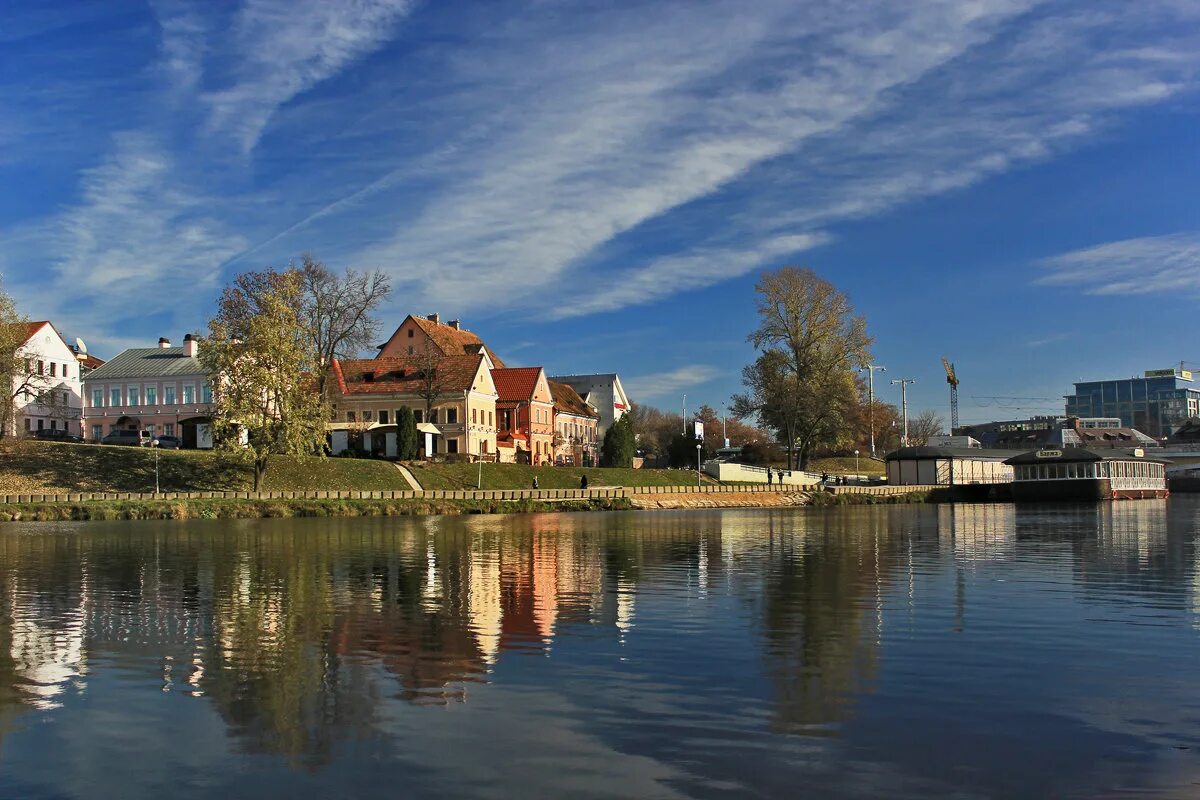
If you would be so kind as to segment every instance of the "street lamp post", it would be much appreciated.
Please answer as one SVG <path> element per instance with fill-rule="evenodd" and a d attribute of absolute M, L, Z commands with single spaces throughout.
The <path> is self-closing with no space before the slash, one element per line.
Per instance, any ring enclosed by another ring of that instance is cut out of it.
<path fill-rule="evenodd" d="M 902 418 L 903 422 L 902 435 L 902 446 L 907 447 L 909 443 L 908 436 L 908 426 L 907 407 L 906 390 L 908 385 L 915 383 L 915 379 L 901 378 L 903 379 L 895 379 L 891 381 L 891 385 L 900 384 L 902 393 Z"/>
<path fill-rule="evenodd" d="M 156 438 L 151 440 L 151 446 L 155 455 L 155 495 L 157 496 L 160 492 L 159 452 L 159 440 Z"/>
<path fill-rule="evenodd" d="M 856 467 L 855 471 L 856 475 L 856 479 L 860 475 L 859 458 L 859 450 L 855 449 L 854 453 L 856 461 Z"/>
<path fill-rule="evenodd" d="M 702 444 L 700 443 L 696 444 L 697 457 L 697 489 L 701 488 L 701 456 Z"/>
<path fill-rule="evenodd" d="M 864 370 L 868 372 L 868 407 L 870 438 L 870 451 L 872 456 L 875 456 L 876 452 L 873 419 L 873 376 L 876 371 L 886 372 L 886 367 L 875 365 L 866 365 L 859 368 L 860 372 Z"/>

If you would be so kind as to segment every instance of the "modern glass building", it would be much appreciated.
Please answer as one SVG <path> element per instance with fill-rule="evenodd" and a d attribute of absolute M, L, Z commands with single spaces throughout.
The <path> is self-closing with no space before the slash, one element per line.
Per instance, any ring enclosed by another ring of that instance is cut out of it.
<path fill-rule="evenodd" d="M 1123 426 L 1134 428 L 1157 438 L 1168 436 L 1187 420 L 1200 415 L 1200 389 L 1195 386 L 1191 372 L 1180 369 L 1147 370 L 1143 377 L 1074 383 L 1076 393 L 1066 396 L 1066 415 L 1073 417 L 1119 417 Z"/>

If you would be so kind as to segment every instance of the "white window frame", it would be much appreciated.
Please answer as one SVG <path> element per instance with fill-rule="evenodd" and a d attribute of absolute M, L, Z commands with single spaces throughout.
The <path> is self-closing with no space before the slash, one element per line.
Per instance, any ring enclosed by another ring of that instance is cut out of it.
<path fill-rule="evenodd" d="M 158 406 L 158 389 L 157 385 L 146 385 L 143 390 L 143 398 L 146 406 Z"/>
<path fill-rule="evenodd" d="M 178 405 L 177 385 L 173 384 L 167 384 L 163 386 L 164 392 L 164 405 Z"/>
<path fill-rule="evenodd" d="M 109 397 L 109 405 L 110 407 L 122 405 L 121 399 L 122 397 L 120 387 L 109 387 L 108 395 Z"/>
<path fill-rule="evenodd" d="M 137 407 L 141 405 L 141 396 L 140 385 L 134 384 L 126 386 L 127 405 L 131 407 Z"/>
<path fill-rule="evenodd" d="M 194 383 L 186 383 L 182 385 L 181 402 L 184 405 L 194 404 L 196 396 Z"/>

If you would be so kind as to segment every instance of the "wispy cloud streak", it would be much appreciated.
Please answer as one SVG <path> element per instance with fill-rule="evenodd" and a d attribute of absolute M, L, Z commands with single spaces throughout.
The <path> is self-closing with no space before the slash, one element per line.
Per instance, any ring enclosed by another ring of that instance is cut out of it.
<path fill-rule="evenodd" d="M 1200 294 L 1200 233 L 1190 232 L 1156 237 L 1144 237 L 1106 243 L 1065 253 L 1043 260 L 1040 264 L 1046 273 L 1036 280 L 1040 285 L 1069 286 L 1093 295 L 1138 295 L 1162 293 Z"/>

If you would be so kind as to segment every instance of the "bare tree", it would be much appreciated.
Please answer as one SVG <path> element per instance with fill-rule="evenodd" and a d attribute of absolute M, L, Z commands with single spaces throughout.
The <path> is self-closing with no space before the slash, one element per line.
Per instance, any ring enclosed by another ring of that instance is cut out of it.
<path fill-rule="evenodd" d="M 389 279 L 381 271 L 363 272 L 348 268 L 339 276 L 309 254 L 303 254 L 300 266 L 291 263 L 283 272 L 270 269 L 239 274 L 234 282 L 238 296 L 232 301 L 239 306 L 229 308 L 241 318 L 248 319 L 261 312 L 264 299 L 282 291 L 282 281 L 290 281 L 293 274 L 299 282 L 299 301 L 298 316 L 309 333 L 321 364 L 327 365 L 335 358 L 355 358 L 373 342 L 378 326 L 374 313 L 391 292 Z"/>
<path fill-rule="evenodd" d="M 304 254 L 300 268 L 302 287 L 306 299 L 305 316 L 315 338 L 317 351 L 323 363 L 328 364 L 335 358 L 354 358 L 371 345 L 375 337 L 378 322 L 372 314 L 390 294 L 391 288 L 388 277 L 379 271 L 361 272 L 348 268 L 339 276 L 308 254 Z"/>
<path fill-rule="evenodd" d="M 935 410 L 924 410 L 916 417 L 909 421 L 908 430 L 909 445 L 914 446 L 925 446 L 931 438 L 944 432 L 944 420 Z"/>
<path fill-rule="evenodd" d="M 442 368 L 443 355 L 431 348 L 416 353 L 408 358 L 409 363 L 416 370 L 419 382 L 415 392 L 424 402 L 425 406 L 424 422 L 429 422 L 431 418 L 433 409 L 439 400 L 449 395 L 448 384 L 445 372 Z"/>

